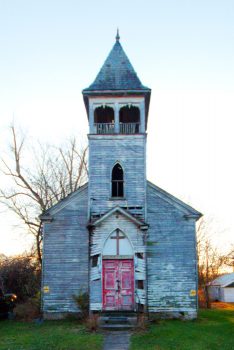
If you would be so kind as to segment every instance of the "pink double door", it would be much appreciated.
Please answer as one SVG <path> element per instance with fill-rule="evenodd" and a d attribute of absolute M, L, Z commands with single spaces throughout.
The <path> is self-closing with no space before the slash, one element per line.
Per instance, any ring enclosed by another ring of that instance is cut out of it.
<path fill-rule="evenodd" d="M 103 306 L 104 310 L 112 310 L 116 311 L 121 310 L 134 310 L 134 265 L 132 259 L 127 259 L 121 260 L 117 259 L 115 260 L 103 260 Z"/>

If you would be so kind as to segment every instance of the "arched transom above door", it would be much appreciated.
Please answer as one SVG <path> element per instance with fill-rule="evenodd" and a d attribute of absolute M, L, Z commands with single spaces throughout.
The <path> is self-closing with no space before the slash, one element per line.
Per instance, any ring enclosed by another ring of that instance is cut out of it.
<path fill-rule="evenodd" d="M 133 249 L 131 244 L 129 240 L 125 234 L 119 229 L 118 228 L 112 232 L 105 242 L 103 250 L 103 255 L 114 255 L 118 256 L 123 255 L 133 255 Z"/>

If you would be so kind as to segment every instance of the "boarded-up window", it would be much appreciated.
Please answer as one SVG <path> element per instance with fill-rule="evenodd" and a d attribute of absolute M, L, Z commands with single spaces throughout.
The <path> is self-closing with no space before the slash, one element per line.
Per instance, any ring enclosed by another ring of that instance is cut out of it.
<path fill-rule="evenodd" d="M 98 261 L 99 255 L 94 255 L 92 258 L 92 267 L 96 267 L 98 265 Z"/>

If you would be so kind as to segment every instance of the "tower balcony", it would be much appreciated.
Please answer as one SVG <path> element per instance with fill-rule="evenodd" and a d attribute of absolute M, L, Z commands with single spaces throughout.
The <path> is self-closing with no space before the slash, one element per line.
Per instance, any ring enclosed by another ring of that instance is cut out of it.
<path fill-rule="evenodd" d="M 115 100 L 107 105 L 98 103 L 91 105 L 89 117 L 90 131 L 91 134 L 99 134 L 103 135 L 112 134 L 132 135 L 134 134 L 145 133 L 145 117 L 144 102 L 143 100 L 137 103 L 133 104 L 124 102 L 125 103 L 115 102 Z"/>
<path fill-rule="evenodd" d="M 114 134 L 115 130 L 114 131 L 115 127 L 114 129 L 114 123 L 95 123 L 94 125 L 96 133 L 97 134 Z"/>
<path fill-rule="evenodd" d="M 113 134 L 117 133 L 122 134 L 138 134 L 139 132 L 140 127 L 140 123 L 135 123 L 119 123 L 119 130 L 116 130 L 115 128 L 115 124 L 113 123 L 96 123 L 94 124 L 95 128 L 95 133 L 98 134 Z"/>

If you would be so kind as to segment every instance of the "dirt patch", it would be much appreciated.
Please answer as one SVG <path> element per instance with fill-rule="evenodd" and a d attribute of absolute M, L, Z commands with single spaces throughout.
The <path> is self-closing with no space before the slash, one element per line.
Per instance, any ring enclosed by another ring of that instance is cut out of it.
<path fill-rule="evenodd" d="M 211 304 L 211 308 L 218 309 L 234 310 L 234 303 L 217 302 L 216 302 L 212 302 Z"/>

